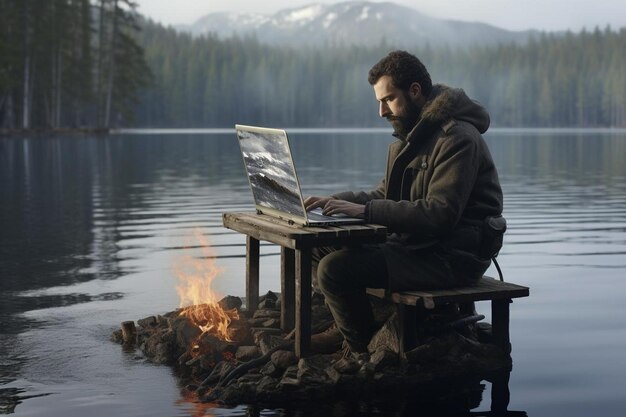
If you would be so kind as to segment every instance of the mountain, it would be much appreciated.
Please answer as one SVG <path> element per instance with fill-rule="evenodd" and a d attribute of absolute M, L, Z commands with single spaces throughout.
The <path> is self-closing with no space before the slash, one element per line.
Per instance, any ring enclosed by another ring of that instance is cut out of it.
<path fill-rule="evenodd" d="M 191 25 L 177 26 L 179 30 L 189 32 L 196 36 L 212 33 L 221 38 L 235 36 L 253 35 L 261 42 L 275 45 L 310 46 L 346 44 L 364 45 L 371 46 L 380 44 L 383 40 L 389 45 L 400 47 L 425 46 L 437 46 L 464 47 L 472 45 L 491 45 L 510 42 L 525 43 L 536 31 L 513 32 L 482 23 L 473 23 L 433 18 L 407 7 L 388 2 L 384 3 L 374 3 L 366 1 L 349 1 L 330 5 L 320 4 L 312 4 L 301 7 L 282 10 L 272 15 L 245 13 L 212 13 L 201 18 Z"/>

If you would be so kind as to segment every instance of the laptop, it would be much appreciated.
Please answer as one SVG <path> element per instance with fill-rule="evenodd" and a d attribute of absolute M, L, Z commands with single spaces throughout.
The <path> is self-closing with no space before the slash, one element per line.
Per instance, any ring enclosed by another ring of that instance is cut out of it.
<path fill-rule="evenodd" d="M 286 130 L 241 125 L 237 124 L 235 127 L 246 170 L 254 199 L 257 212 L 305 226 L 326 226 L 364 223 L 363 219 L 349 217 L 344 215 L 325 216 L 320 208 L 307 212 L 305 207 L 288 140 Z"/>

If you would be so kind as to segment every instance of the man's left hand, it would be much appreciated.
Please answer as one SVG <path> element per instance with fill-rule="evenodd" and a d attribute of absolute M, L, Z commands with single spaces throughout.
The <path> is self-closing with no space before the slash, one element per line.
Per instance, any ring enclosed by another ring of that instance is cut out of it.
<path fill-rule="evenodd" d="M 343 200 L 334 199 L 328 201 L 322 210 L 324 215 L 344 214 L 350 217 L 361 218 L 365 218 L 365 205 L 358 204 L 350 202 Z"/>

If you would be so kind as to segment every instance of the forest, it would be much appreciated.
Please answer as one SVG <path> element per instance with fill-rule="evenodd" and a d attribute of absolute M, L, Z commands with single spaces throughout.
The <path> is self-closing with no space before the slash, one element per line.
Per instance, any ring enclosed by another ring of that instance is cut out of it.
<path fill-rule="evenodd" d="M 138 41 L 140 17 L 132 0 L 0 0 L 0 128 L 13 129 L 84 127 L 108 128 L 132 122 L 132 114 L 137 105 L 140 91 L 151 85 L 151 74 Z"/>
<path fill-rule="evenodd" d="M 155 88 L 144 90 L 137 111 L 137 122 L 139 126 L 214 127 L 231 126 L 235 122 L 279 126 L 373 126 L 380 124 L 376 101 L 366 78 L 369 68 L 394 47 L 383 43 L 367 48 L 353 46 L 298 49 L 279 48 L 263 45 L 250 38 L 235 38 L 223 40 L 210 36 L 196 38 L 147 22 L 140 35 L 140 44 L 145 48 L 146 58 L 155 78 Z M 493 125 L 523 127 L 575 127 L 626 126 L 626 28 L 617 31 L 608 28 L 576 33 L 544 34 L 523 46 L 511 44 L 488 48 L 458 49 L 419 47 L 411 49 L 426 65 L 434 82 L 462 88 L 474 99 L 484 104 L 490 112 Z"/>
<path fill-rule="evenodd" d="M 252 37 L 219 38 L 214 35 L 195 37 L 145 19 L 138 15 L 131 0 L 51 0 L 44 2 L 32 0 L 0 0 L 0 128 L 11 129 L 79 127 L 155 127 L 198 128 L 229 127 L 236 123 L 256 124 L 280 127 L 357 127 L 385 125 L 378 117 L 377 104 L 367 80 L 367 70 L 395 46 L 384 43 L 367 47 L 333 45 L 322 48 L 286 48 L 262 44 Z M 473 98 L 485 105 L 490 112 L 493 126 L 524 127 L 626 127 L 626 28 L 615 30 L 608 28 L 576 33 L 543 33 L 524 45 L 502 44 L 496 47 L 475 47 L 467 49 L 437 48 L 417 44 L 412 50 L 425 64 L 435 82 L 462 88 Z"/>

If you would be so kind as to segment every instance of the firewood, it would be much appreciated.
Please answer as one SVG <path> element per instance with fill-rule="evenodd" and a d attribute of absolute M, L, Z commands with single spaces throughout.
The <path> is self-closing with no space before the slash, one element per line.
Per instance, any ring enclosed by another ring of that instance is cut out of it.
<path fill-rule="evenodd" d="M 123 340 L 125 344 L 134 344 L 136 341 L 136 337 L 137 333 L 134 321 L 125 321 L 121 324 Z"/>

